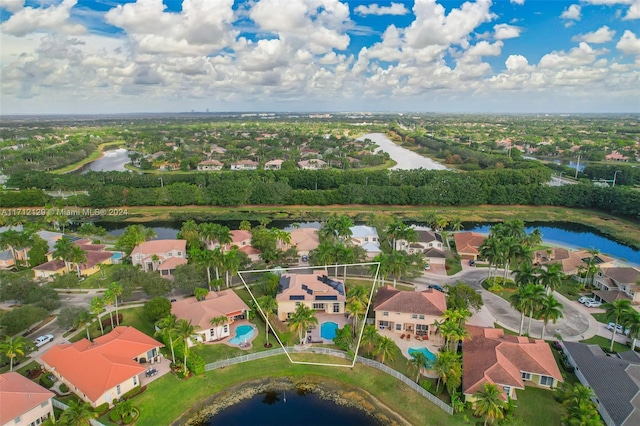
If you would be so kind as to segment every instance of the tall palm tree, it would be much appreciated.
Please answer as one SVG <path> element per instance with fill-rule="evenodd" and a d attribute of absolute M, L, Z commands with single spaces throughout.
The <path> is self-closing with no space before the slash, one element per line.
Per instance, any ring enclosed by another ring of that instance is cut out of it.
<path fill-rule="evenodd" d="M 104 309 L 104 301 L 102 297 L 97 296 L 90 300 L 89 310 L 92 315 L 97 318 L 101 330 L 101 334 L 104 335 L 104 330 L 100 316 Z"/>
<path fill-rule="evenodd" d="M 263 316 L 266 324 L 266 347 L 270 346 L 269 339 L 270 320 L 272 315 L 278 309 L 278 305 L 277 300 L 273 297 L 266 295 L 260 297 L 256 300 Z"/>
<path fill-rule="evenodd" d="M 373 264 L 369 266 L 369 271 L 374 278 L 377 271 L 380 278 L 380 286 L 385 286 L 385 280 L 390 273 L 389 265 L 390 263 L 389 259 L 390 255 L 384 252 L 383 252 L 375 256 L 374 262 L 379 262 L 381 265 Z"/>
<path fill-rule="evenodd" d="M 119 321 L 118 308 L 118 297 L 122 295 L 123 289 L 122 285 L 116 282 L 112 282 L 109 287 L 109 289 L 113 295 L 114 297 L 115 306 L 116 314 L 116 321 L 118 327 L 120 325 Z"/>
<path fill-rule="evenodd" d="M 410 262 L 409 257 L 405 253 L 401 252 L 395 252 L 390 254 L 388 258 L 388 265 L 386 266 L 389 270 L 393 278 L 393 287 L 395 288 L 397 284 L 397 280 L 401 278 L 403 274 L 407 272 Z"/>
<path fill-rule="evenodd" d="M 362 302 L 359 298 L 352 298 L 347 300 L 345 307 L 346 312 L 349 314 L 349 318 L 353 318 L 353 332 L 354 336 L 357 335 L 359 319 L 365 315 L 366 313 L 367 304 Z"/>
<path fill-rule="evenodd" d="M 381 336 L 378 340 L 376 346 L 373 351 L 373 355 L 377 356 L 380 362 L 384 364 L 387 359 L 392 363 L 395 358 L 397 351 L 397 347 L 394 342 L 391 338 L 385 336 Z"/>
<path fill-rule="evenodd" d="M 67 237 L 63 237 L 55 242 L 54 247 L 53 257 L 60 260 L 64 261 L 65 265 L 65 269 L 68 274 L 69 270 L 69 262 L 71 255 L 73 247 L 71 240 Z"/>
<path fill-rule="evenodd" d="M 456 232 L 460 231 L 464 229 L 461 218 L 460 217 L 456 217 L 451 221 L 450 226 L 452 231 Z"/>
<path fill-rule="evenodd" d="M 78 315 L 73 322 L 73 328 L 77 330 L 83 327 L 87 328 L 86 329 L 87 339 L 90 340 L 90 326 L 93 320 L 93 315 L 87 311 L 81 311 Z"/>
<path fill-rule="evenodd" d="M 613 321 L 616 325 L 620 324 L 622 319 L 628 316 L 633 310 L 630 300 L 626 299 L 620 299 L 610 303 L 606 303 L 601 306 L 605 309 L 605 316 L 608 321 Z M 615 340 L 616 332 L 617 327 L 613 326 L 610 348 L 610 352 L 613 352 L 613 348 Z"/>
<path fill-rule="evenodd" d="M 336 251 L 336 247 L 333 242 L 329 241 L 324 241 L 319 244 L 317 248 L 310 253 L 310 258 L 311 262 L 315 265 L 323 265 L 326 269 L 329 264 L 331 264 L 335 262 L 337 258 Z"/>
<path fill-rule="evenodd" d="M 519 330 L 519 335 L 521 336 L 523 332 L 525 314 L 527 305 L 526 306 L 527 291 L 527 287 L 519 287 L 510 297 L 510 305 L 515 309 L 521 313 L 521 318 Z"/>
<path fill-rule="evenodd" d="M 298 334 L 300 344 L 304 343 L 304 335 L 309 326 L 318 324 L 318 320 L 315 316 L 315 311 L 303 304 L 300 304 L 296 309 L 289 319 L 289 326 L 290 330 Z"/>
<path fill-rule="evenodd" d="M 600 253 L 600 251 L 594 248 L 588 250 L 590 256 L 586 263 L 587 268 L 586 270 L 587 272 L 586 281 L 588 281 L 591 286 L 593 286 L 594 279 L 597 272 L 597 257 Z M 589 275 L 591 275 L 591 281 L 589 282 Z"/>
<path fill-rule="evenodd" d="M 177 319 L 175 315 L 169 314 L 160 320 L 158 323 L 159 330 L 156 332 L 158 335 L 165 336 L 169 341 L 170 350 L 171 350 L 173 364 L 175 364 L 174 338 L 177 338 Z"/>
<path fill-rule="evenodd" d="M 214 327 L 213 326 L 214 332 L 214 340 L 217 339 L 217 331 L 218 327 L 225 324 L 229 322 L 229 318 L 225 315 L 219 315 L 221 316 L 213 317 L 210 321 L 210 322 Z"/>
<path fill-rule="evenodd" d="M 115 296 L 112 290 L 111 289 L 107 289 L 103 294 L 103 296 L 102 296 L 104 304 L 107 308 L 113 304 L 115 300 Z M 110 310 L 109 309 L 110 320 L 112 329 L 114 328 L 113 315 L 112 311 Z"/>
<path fill-rule="evenodd" d="M 531 284 L 525 287 L 529 289 L 526 292 L 526 305 L 529 312 L 529 320 L 528 324 L 527 335 L 530 335 L 530 329 L 532 321 L 534 311 L 538 310 L 541 306 L 544 299 L 546 293 L 543 287 L 539 285 L 533 285 Z"/>
<path fill-rule="evenodd" d="M 461 364 L 460 355 L 456 352 L 449 350 L 445 350 L 437 355 L 435 360 L 433 363 L 433 368 L 438 377 L 436 389 L 438 393 L 440 382 L 446 385 L 448 378 L 457 375 L 461 375 Z"/>
<path fill-rule="evenodd" d="M 16 260 L 16 250 L 21 243 L 22 238 L 21 233 L 16 230 L 10 229 L 1 233 L 0 234 L 0 249 L 5 250 L 9 248 L 12 254 L 13 259 Z"/>
<path fill-rule="evenodd" d="M 228 251 L 224 254 L 224 265 L 226 276 L 226 283 L 227 289 L 230 285 L 230 276 L 235 275 L 238 271 L 241 262 L 238 248 L 235 246 Z"/>
<path fill-rule="evenodd" d="M 484 425 L 486 426 L 487 422 L 493 423 L 497 419 L 502 419 L 504 416 L 505 401 L 501 397 L 501 392 L 495 384 L 491 383 L 485 383 L 481 389 L 474 394 L 475 415 L 484 415 L 485 417 Z"/>
<path fill-rule="evenodd" d="M 215 224 L 214 231 L 213 235 L 217 244 L 221 247 L 223 252 L 229 248 L 228 246 L 232 241 L 232 235 L 230 230 L 227 226 Z"/>
<path fill-rule="evenodd" d="M 559 288 L 562 284 L 563 279 L 565 279 L 565 275 L 562 270 L 562 265 L 558 263 L 555 263 L 547 265 L 546 269 L 542 269 L 540 272 L 539 279 L 540 284 L 544 286 L 549 294 Z"/>
<path fill-rule="evenodd" d="M 409 360 L 409 364 L 412 370 L 416 371 L 416 378 L 415 380 L 418 384 L 422 369 L 427 367 L 428 360 L 424 352 L 420 351 L 416 351 L 411 354 L 411 359 Z"/>
<path fill-rule="evenodd" d="M 374 325 L 366 324 L 364 328 L 361 340 L 364 349 L 367 354 L 371 354 L 376 346 L 377 342 L 380 337 Z"/>
<path fill-rule="evenodd" d="M 68 408 L 64 410 L 59 420 L 61 424 L 73 426 L 90 426 L 90 420 L 98 418 L 98 414 L 93 409 L 90 404 L 83 401 L 77 401 L 71 400 L 68 405 Z"/>
<path fill-rule="evenodd" d="M 10 359 L 10 372 L 13 368 L 14 359 L 19 356 L 23 356 L 25 352 L 25 348 L 27 344 L 26 340 L 21 336 L 16 336 L 15 338 L 11 336 L 6 336 L 4 342 L 0 342 L 0 353 Z"/>
<path fill-rule="evenodd" d="M 640 335 L 640 313 L 634 310 L 628 313 L 622 320 L 624 328 L 629 330 L 629 336 L 632 340 L 632 351 L 635 351 L 636 344 L 637 340 Z"/>
<path fill-rule="evenodd" d="M 86 256 L 87 252 L 77 245 L 73 245 L 68 258 L 70 262 L 75 264 L 77 272 L 78 277 L 82 276 L 81 275 L 81 270 L 80 265 L 87 262 Z"/>
<path fill-rule="evenodd" d="M 523 287 L 529 284 L 537 284 L 539 280 L 539 275 L 542 271 L 542 270 L 527 263 L 521 263 L 517 269 L 513 272 L 515 277 L 515 282 L 518 287 Z"/>
<path fill-rule="evenodd" d="M 186 376 L 187 372 L 187 360 L 189 349 L 189 342 L 193 340 L 196 336 L 196 332 L 200 327 L 197 325 L 193 325 L 190 320 L 188 321 L 184 319 L 179 319 L 176 323 L 176 333 L 177 337 L 183 341 L 184 345 L 184 368 L 183 372 Z"/>
<path fill-rule="evenodd" d="M 547 294 L 542 300 L 538 314 L 543 321 L 543 326 L 541 332 L 541 339 L 545 338 L 544 337 L 544 332 L 549 320 L 552 320 L 554 324 L 558 321 L 557 320 L 563 317 L 563 305 L 558 301 L 551 294 Z"/>
<path fill-rule="evenodd" d="M 189 250 L 190 258 L 196 263 L 201 265 L 205 268 L 207 275 L 207 283 L 210 292 L 211 290 L 211 268 L 214 263 L 214 252 L 206 249 L 202 249 L 198 247 L 194 247 Z"/>

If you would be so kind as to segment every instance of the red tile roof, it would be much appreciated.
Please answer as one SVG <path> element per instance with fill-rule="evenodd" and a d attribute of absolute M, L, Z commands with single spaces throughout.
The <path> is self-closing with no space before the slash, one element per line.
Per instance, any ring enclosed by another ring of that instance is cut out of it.
<path fill-rule="evenodd" d="M 146 352 L 164 345 L 132 327 L 119 326 L 111 332 L 94 340 L 94 342 L 84 339 L 72 344 L 59 344 L 54 346 L 42 355 L 41 359 L 47 366 L 55 368 L 57 372 L 91 400 L 96 401 L 108 390 L 125 381 L 145 371 L 145 367 L 133 359 L 139 356 L 146 357 Z"/>
<path fill-rule="evenodd" d="M 374 304 L 374 311 L 380 310 L 385 311 L 438 316 L 442 315 L 446 309 L 446 296 L 441 292 L 433 289 L 429 289 L 421 292 L 400 291 L 388 285 L 378 290 Z"/>
<path fill-rule="evenodd" d="M 199 301 L 194 297 L 183 299 L 172 303 L 171 311 L 177 318 L 189 320 L 194 325 L 198 325 L 203 330 L 211 328 L 210 320 L 215 317 L 226 316 L 234 316 L 239 314 L 238 311 L 249 311 L 250 309 L 234 291 L 230 289 L 218 292 L 209 292 L 204 300 Z"/>
<path fill-rule="evenodd" d="M 564 381 L 549 346 L 545 341 L 517 336 L 505 335 L 502 329 L 485 328 L 474 326 L 466 326 L 472 337 L 463 343 L 463 394 L 475 394 L 485 382 L 525 389 L 521 376 L 521 372 L 525 372 L 553 377 L 559 381 Z"/>
<path fill-rule="evenodd" d="M 54 259 L 54 260 L 49 261 L 37 266 L 33 268 L 33 270 L 52 271 L 57 271 L 66 267 L 64 261 Z"/>
<path fill-rule="evenodd" d="M 487 236 L 478 233 L 472 232 L 459 232 L 454 234 L 455 243 L 457 252 L 461 254 L 479 254 L 479 248 L 483 243 Z"/>
<path fill-rule="evenodd" d="M 131 254 L 132 256 L 139 253 L 145 255 L 161 254 L 169 252 L 173 250 L 180 251 L 185 254 L 186 250 L 186 240 L 170 239 L 165 239 L 163 240 L 154 240 L 145 242 L 140 244 L 134 248 Z"/>
<path fill-rule="evenodd" d="M 56 395 L 55 394 L 21 375 L 15 372 L 0 374 L 0 424 L 3 425 L 13 421 L 17 417 L 26 413 Z"/>
<path fill-rule="evenodd" d="M 174 269 L 178 266 L 180 265 L 187 264 L 188 261 L 184 258 L 178 257 L 170 257 L 159 265 L 157 269 L 160 270 L 169 270 Z"/>

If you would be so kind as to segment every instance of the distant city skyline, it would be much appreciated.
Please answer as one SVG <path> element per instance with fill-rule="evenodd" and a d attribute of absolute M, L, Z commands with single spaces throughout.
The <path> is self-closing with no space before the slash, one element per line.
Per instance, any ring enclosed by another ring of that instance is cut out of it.
<path fill-rule="evenodd" d="M 0 114 L 93 114 L 250 111 L 289 112 L 338 112 L 531 113 L 640 113 L 640 0 L 422 0 L 408 1 L 304 0 L 84 0 L 1 0 L 0 11 Z"/>

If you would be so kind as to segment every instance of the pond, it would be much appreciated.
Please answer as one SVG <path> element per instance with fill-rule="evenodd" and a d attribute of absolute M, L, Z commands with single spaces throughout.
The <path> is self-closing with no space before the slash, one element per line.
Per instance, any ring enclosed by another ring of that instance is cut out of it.
<path fill-rule="evenodd" d="M 104 151 L 104 152 L 102 157 L 84 166 L 81 173 L 85 173 L 91 171 L 126 171 L 125 164 L 130 162 L 129 155 L 128 157 L 129 151 L 123 148 L 119 148 L 114 150 Z"/>
<path fill-rule="evenodd" d="M 318 426 L 324 425 L 339 426 L 364 425 L 376 425 L 381 424 L 365 412 L 356 408 L 339 405 L 331 401 L 325 400 L 313 394 L 299 394 L 294 391 L 270 391 L 242 401 L 223 410 L 210 418 L 203 424 L 208 426 L 221 425 L 228 426 L 253 425 L 270 426 L 293 425 Z"/>

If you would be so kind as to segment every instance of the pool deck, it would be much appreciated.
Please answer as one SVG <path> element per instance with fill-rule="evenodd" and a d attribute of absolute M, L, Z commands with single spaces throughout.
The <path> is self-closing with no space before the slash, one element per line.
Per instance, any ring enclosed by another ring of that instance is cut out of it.
<path fill-rule="evenodd" d="M 350 325 L 351 320 L 343 314 L 337 314 L 317 313 L 316 317 L 318 320 L 318 325 L 311 329 L 307 334 L 307 339 L 311 338 L 312 342 L 317 343 L 331 344 L 334 342 L 331 340 L 323 339 L 320 335 L 320 328 L 323 322 L 333 322 L 338 324 L 338 328 L 343 328 L 345 324 L 349 323 Z"/>
<path fill-rule="evenodd" d="M 409 348 L 426 348 L 436 356 L 443 344 L 443 339 L 441 334 L 433 334 L 429 336 L 429 340 L 424 340 L 420 341 L 415 339 L 415 335 L 412 334 L 410 340 L 404 339 L 400 339 L 401 335 L 407 333 L 398 333 L 386 329 L 377 331 L 382 336 L 388 337 L 392 339 L 400 349 L 403 355 L 408 359 L 412 359 L 408 352 Z M 429 377 L 436 377 L 429 372 L 431 371 L 423 369 L 422 374 Z"/>
<path fill-rule="evenodd" d="M 214 341 L 207 342 L 204 344 L 219 344 L 221 343 L 231 347 L 239 348 L 245 350 L 249 350 L 252 346 L 252 342 L 257 336 L 259 332 L 256 325 L 246 320 L 237 320 L 230 325 L 230 335 L 222 339 Z M 246 340 L 246 343 L 243 341 L 240 345 L 229 342 L 236 336 L 236 329 L 242 325 L 246 325 L 250 326 L 254 329 L 254 333 L 252 337 Z"/>

